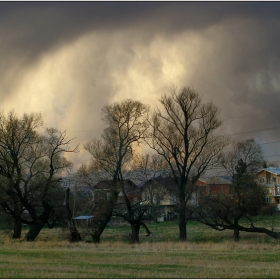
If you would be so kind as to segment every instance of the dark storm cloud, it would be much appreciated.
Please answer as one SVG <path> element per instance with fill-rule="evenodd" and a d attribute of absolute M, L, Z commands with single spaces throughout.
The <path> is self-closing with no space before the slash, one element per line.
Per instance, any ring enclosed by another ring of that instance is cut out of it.
<path fill-rule="evenodd" d="M 221 44 L 222 48 L 230 47 L 233 58 L 230 62 L 233 73 L 239 75 L 260 68 L 269 68 L 272 64 L 279 65 L 279 18 L 278 13 L 280 4 L 276 2 L 182 2 L 91 2 L 0 2 L 0 37 L 1 63 L 0 70 L 1 77 L 8 77 L 7 85 L 4 89 L 8 90 L 11 85 L 11 76 L 14 84 L 21 78 L 20 74 L 13 76 L 17 69 L 20 69 L 37 60 L 40 55 L 64 44 L 68 44 L 77 38 L 87 33 L 95 31 L 112 33 L 117 30 L 137 28 L 138 35 L 144 38 L 147 43 L 158 34 L 172 37 L 181 32 L 188 30 L 198 32 L 213 25 L 223 25 L 223 22 L 231 22 L 233 28 L 228 26 L 229 37 L 225 39 L 231 41 L 231 46 Z M 249 28 L 233 30 L 235 25 L 242 21 L 254 21 Z M 241 95 L 245 93 L 238 91 Z"/>
<path fill-rule="evenodd" d="M 129 3 L 87 2 L 12 2 L 9 3 L 3 2 L 0 4 L 1 33 L 6 35 L 8 45 L 17 50 L 22 51 L 36 53 L 47 49 L 53 46 L 67 41 L 82 35 L 84 33 L 94 30 L 124 28 L 129 24 L 133 24 L 143 14 L 147 12 L 151 13 L 156 8 L 155 4 L 142 5 L 138 3 L 133 4 Z"/>
<path fill-rule="evenodd" d="M 177 3 L 163 2 L 159 3 L 155 2 L 0 2 L 0 13 L 1 33 L 4 37 L 1 42 L 10 48 L 9 51 L 14 49 L 20 52 L 24 52 L 31 57 L 35 57 L 38 53 L 56 45 L 70 41 L 84 33 L 96 30 L 111 30 L 122 28 L 130 28 L 134 25 L 142 25 L 149 24 L 149 31 L 158 32 L 177 32 L 188 29 L 206 28 L 210 25 L 219 23 L 222 20 L 233 18 L 244 18 L 248 19 L 257 17 L 261 20 L 268 18 L 272 19 L 278 16 L 277 11 L 280 5 L 274 2 L 270 3 L 248 3 L 236 2 L 223 3 L 215 2 L 211 3 L 203 2 L 175 2 Z"/>
<path fill-rule="evenodd" d="M 59 47 L 64 44 L 68 44 L 79 37 L 89 32 L 107 30 L 111 32 L 118 29 L 131 27 L 138 22 L 145 21 L 145 17 L 149 17 L 161 6 L 166 6 L 166 4 L 149 3 L 145 4 L 139 3 L 111 2 L 37 2 L 0 2 L 0 46 L 1 54 L 0 76 L 4 78 L 1 87 L 2 94 L 9 94 L 12 88 L 21 78 L 21 72 L 16 72 L 37 60 L 40 55 Z"/>
<path fill-rule="evenodd" d="M 280 29 L 279 2 L 0 2 L 0 96 L 3 105 L 10 101 L 18 107 L 21 94 L 32 104 L 44 100 L 37 109 L 53 113 L 49 120 L 57 125 L 56 119 L 60 118 L 59 124 L 70 126 L 73 131 L 87 130 L 82 140 L 91 139 L 93 131 L 101 131 L 100 110 L 103 105 L 124 97 L 135 97 L 152 102 L 152 94 L 157 96 L 170 91 L 171 79 L 176 87 L 187 85 L 192 86 L 202 93 L 207 101 L 211 100 L 220 107 L 222 116 L 225 120 L 222 130 L 230 134 L 268 128 L 277 126 L 280 118 L 280 53 Z M 278 139 L 279 130 L 253 134 L 238 134 L 240 138 L 256 136 L 261 140 Z M 44 96 L 50 94 L 49 99 Z"/>

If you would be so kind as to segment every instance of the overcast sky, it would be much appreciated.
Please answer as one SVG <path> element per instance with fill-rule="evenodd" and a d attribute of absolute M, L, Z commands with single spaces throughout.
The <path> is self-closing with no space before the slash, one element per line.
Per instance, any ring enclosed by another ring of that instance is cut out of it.
<path fill-rule="evenodd" d="M 221 133 L 230 134 L 236 139 L 245 139 L 253 136 L 262 145 L 267 161 L 277 161 L 280 157 L 280 140 L 280 2 L 97 2 L 0 2 L 0 83 L 1 109 L 5 112 L 14 109 L 18 114 L 33 112 L 43 112 L 46 127 L 55 127 L 67 131 L 69 137 L 77 137 L 74 143 L 81 143 L 99 137 L 104 127 L 100 115 L 101 109 L 104 105 L 127 98 L 136 99 L 157 107 L 159 97 L 164 93 L 168 93 L 175 87 L 190 86 L 202 94 L 204 102 L 213 101 L 221 110 L 220 116 L 224 120 Z M 91 157 L 82 150 L 74 159 L 76 166 Z"/>

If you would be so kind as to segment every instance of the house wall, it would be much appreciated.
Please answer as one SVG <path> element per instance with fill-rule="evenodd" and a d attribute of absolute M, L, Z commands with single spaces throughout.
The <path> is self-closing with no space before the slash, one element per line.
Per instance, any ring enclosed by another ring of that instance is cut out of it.
<path fill-rule="evenodd" d="M 156 188 L 152 191 L 154 192 L 153 197 L 153 203 L 156 204 L 157 204 L 156 197 L 160 196 L 160 205 L 174 205 L 175 201 L 174 202 L 174 197 L 172 194 L 162 187 L 158 188 L 154 187 Z M 148 188 L 148 187 L 142 191 L 142 197 L 143 203 L 147 205 L 150 203 L 151 203 L 151 194 Z"/>
<path fill-rule="evenodd" d="M 280 184 L 280 176 L 278 176 L 275 174 L 268 172 L 264 170 L 257 174 L 258 180 L 258 182 L 265 185 L 269 185 Z"/>
<path fill-rule="evenodd" d="M 280 201 L 279 197 L 280 199 L 279 192 L 280 194 L 280 176 L 277 176 L 277 175 L 270 172 L 265 171 L 267 170 L 263 170 L 257 174 L 257 181 L 260 185 L 264 187 L 266 194 L 266 201 L 270 203 L 278 203 L 278 205 Z M 277 187 L 279 187 L 279 188 L 278 190 Z"/>
<path fill-rule="evenodd" d="M 171 193 L 166 193 L 163 198 L 161 202 L 162 205 L 174 205 L 176 203 L 175 198 Z"/>
<path fill-rule="evenodd" d="M 209 186 L 209 190 L 211 195 L 225 195 L 229 194 L 229 185 L 225 184 L 210 184 Z"/>
<path fill-rule="evenodd" d="M 265 183 L 266 181 L 266 174 L 267 172 L 263 170 L 264 171 L 259 172 L 257 175 L 258 178 L 260 183 Z M 263 178 L 264 181 L 263 182 L 259 179 Z"/>

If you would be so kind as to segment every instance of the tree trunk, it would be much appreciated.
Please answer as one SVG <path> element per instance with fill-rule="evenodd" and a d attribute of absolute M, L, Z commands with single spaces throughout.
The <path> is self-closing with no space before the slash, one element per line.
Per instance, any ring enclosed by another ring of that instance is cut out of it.
<path fill-rule="evenodd" d="M 68 221 L 68 224 L 70 232 L 70 242 L 76 242 L 81 241 L 81 237 L 78 231 L 72 218 L 72 214 L 69 205 L 69 196 L 70 190 L 68 187 L 66 191 L 65 204 Z"/>
<path fill-rule="evenodd" d="M 98 223 L 98 226 L 94 233 L 90 236 L 92 236 L 93 243 L 100 243 L 100 237 L 106 227 L 112 216 L 113 210 L 110 210 L 103 219 L 103 220 Z"/>
<path fill-rule="evenodd" d="M 103 231 L 101 232 L 99 232 L 95 231 L 93 235 L 92 233 L 92 237 L 93 243 L 100 243 L 100 237 Z"/>
<path fill-rule="evenodd" d="M 21 237 L 22 226 L 21 217 L 22 211 L 22 207 L 21 203 L 16 203 L 15 206 L 14 210 L 16 215 L 13 219 L 14 219 L 13 235 L 12 238 L 15 239 L 20 239 Z"/>
<path fill-rule="evenodd" d="M 187 237 L 186 222 L 187 221 L 186 216 L 186 207 L 185 198 L 185 194 L 181 188 L 180 196 L 179 199 L 180 199 L 179 206 L 178 220 L 179 226 L 179 241 L 183 241 L 182 242 L 186 241 Z"/>
<path fill-rule="evenodd" d="M 187 237 L 186 222 L 186 220 L 185 213 L 182 213 L 180 210 L 178 219 L 179 221 L 179 241 L 186 241 Z"/>
<path fill-rule="evenodd" d="M 234 226 L 234 231 L 233 235 L 234 239 L 235 242 L 239 242 L 240 236 L 239 237 L 240 232 L 239 228 L 237 227 L 239 226 L 235 227 Z"/>
<path fill-rule="evenodd" d="M 141 242 L 140 241 L 139 239 L 140 225 L 139 223 L 132 223 L 131 226 L 131 242 L 132 244 L 137 243 Z"/>
<path fill-rule="evenodd" d="M 30 226 L 29 230 L 25 238 L 28 241 L 34 241 L 36 237 L 37 237 L 41 230 L 48 221 L 52 209 L 50 207 L 47 203 L 44 203 L 44 209 L 41 215 L 35 219 L 33 224 L 31 225 Z"/>
<path fill-rule="evenodd" d="M 81 237 L 79 233 L 80 232 L 78 232 L 73 220 L 72 220 L 70 221 L 69 222 L 70 238 L 70 242 L 76 242 L 81 241 Z"/>
<path fill-rule="evenodd" d="M 119 192 L 115 191 L 111 194 L 111 197 L 108 205 L 104 203 L 102 207 L 99 211 L 99 212 L 103 214 L 101 215 L 102 217 L 98 224 L 97 228 L 93 234 L 91 234 L 93 242 L 94 243 L 100 243 L 100 239 L 101 235 L 105 229 L 111 218 L 113 214 L 113 211 L 115 207 L 118 197 L 118 193 Z"/>
<path fill-rule="evenodd" d="M 43 221 L 39 219 L 37 222 L 32 225 L 30 225 L 30 228 L 26 236 L 25 237 L 26 240 L 29 241 L 34 241 L 35 239 L 39 234 L 42 228 L 43 228 L 47 221 L 43 222 Z"/>
<path fill-rule="evenodd" d="M 21 235 L 22 228 L 22 224 L 20 220 L 19 219 L 15 219 L 14 217 L 14 229 L 12 238 L 15 239 L 20 239 Z"/>
<path fill-rule="evenodd" d="M 239 225 L 239 229 L 242 231 L 256 233 L 263 233 L 271 237 L 279 240 L 280 238 L 280 232 L 275 232 L 271 230 L 264 228 L 253 227 L 247 228 L 240 226 Z"/>

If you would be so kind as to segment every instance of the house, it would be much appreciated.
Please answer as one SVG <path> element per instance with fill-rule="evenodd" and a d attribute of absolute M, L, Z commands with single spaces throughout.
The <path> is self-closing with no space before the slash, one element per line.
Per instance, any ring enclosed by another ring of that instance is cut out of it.
<path fill-rule="evenodd" d="M 208 194 L 209 192 L 208 185 L 206 181 L 201 179 L 198 179 L 196 183 L 196 187 L 197 186 L 200 193 L 206 193 Z"/>
<path fill-rule="evenodd" d="M 119 193 L 118 195 L 118 199 L 120 202 L 124 200 L 124 195 L 119 184 L 115 185 L 114 185 L 112 180 L 101 180 L 93 187 L 94 193 L 94 201 L 97 202 L 107 201 L 109 200 L 111 195 L 111 191 L 115 189 L 116 188 Z M 124 181 L 123 179 L 124 185 L 124 190 L 131 202 L 136 201 L 140 199 L 140 188 L 129 179 L 125 179 Z"/>
<path fill-rule="evenodd" d="M 79 198 L 80 203 L 78 209 L 76 204 L 75 214 L 78 216 L 74 218 L 76 225 L 86 227 L 92 225 L 97 222 L 106 210 L 105 208 L 111 204 L 111 196 L 116 190 L 118 194 L 117 204 L 122 205 L 124 201 L 124 195 L 121 189 L 120 183 L 114 184 L 112 180 L 101 180 L 95 185 L 91 187 L 81 186 L 78 189 L 76 194 Z M 129 179 L 124 179 L 124 187 L 126 194 L 131 202 L 139 202 L 141 198 L 140 188 Z M 93 216 L 85 216 L 86 215 L 95 215 Z M 80 216 L 77 215 L 84 215 Z"/>
<path fill-rule="evenodd" d="M 230 187 L 232 184 L 232 178 L 229 176 L 213 176 L 207 180 L 207 186 L 208 194 L 213 196 L 224 195 L 228 195 L 230 192 Z"/>
<path fill-rule="evenodd" d="M 148 180 L 139 188 L 130 180 L 124 180 L 124 186 L 126 193 L 131 201 L 140 202 L 143 208 L 147 206 L 146 217 L 161 221 L 166 220 L 173 220 L 177 215 L 178 197 L 177 192 L 178 188 L 173 178 L 169 176 L 167 177 L 157 176 L 159 177 L 152 178 Z M 207 194 L 215 195 L 224 194 L 229 194 L 231 182 L 231 178 L 223 176 L 215 176 L 207 180 L 198 179 L 195 185 L 195 189 L 188 200 L 188 205 L 194 206 L 198 206 L 198 194 L 195 190 L 202 189 Z M 109 200 L 111 193 L 111 189 L 115 187 L 110 180 L 103 180 L 94 185 L 94 200 L 100 202 Z M 119 196 L 118 201 L 122 202 L 124 198 L 123 193 L 119 187 Z"/>
<path fill-rule="evenodd" d="M 153 178 L 147 181 L 141 188 L 142 197 L 142 201 L 143 205 L 147 205 L 149 208 L 148 214 L 152 215 L 152 218 L 160 221 L 167 220 L 173 220 L 177 215 L 178 198 L 177 193 L 178 188 L 173 178 L 169 176 L 169 177 L 160 177 Z M 191 196 L 188 200 L 188 205 L 196 206 L 198 202 L 197 193 L 194 191 Z M 204 188 L 208 186 L 206 182 L 200 179 L 196 183 L 196 187 L 200 187 Z"/>
<path fill-rule="evenodd" d="M 277 204 L 277 208 L 280 208 L 280 168 L 268 167 L 270 168 L 263 168 L 256 174 L 257 180 L 260 185 L 264 187 L 266 195 L 266 199 L 265 197 L 267 203 L 275 203 Z"/>
<path fill-rule="evenodd" d="M 208 196 L 209 195 L 213 196 L 226 195 L 230 194 L 230 190 L 232 183 L 232 178 L 229 176 L 214 176 L 212 177 L 211 177 L 205 181 L 204 181 L 200 179 L 197 181 L 196 185 L 198 188 L 200 195 L 204 195 Z"/>
<path fill-rule="evenodd" d="M 109 208 L 111 204 L 111 200 L 113 193 L 117 192 L 118 195 L 115 207 L 115 210 L 123 212 L 125 211 L 125 200 L 123 191 L 120 182 L 114 183 L 113 180 L 100 180 L 92 189 L 93 196 L 92 203 L 93 215 L 95 216 L 94 221 L 98 221 L 108 206 Z M 125 193 L 129 200 L 132 206 L 140 203 L 141 197 L 140 188 L 134 183 L 129 179 L 123 179 L 123 185 Z M 112 223 L 121 223 L 122 219 L 113 214 L 110 221 Z"/>
<path fill-rule="evenodd" d="M 162 177 L 161 176 L 154 178 L 150 179 L 141 187 L 142 203 L 145 207 L 145 205 L 149 208 L 148 213 L 153 219 L 162 220 L 171 220 L 174 218 L 176 209 L 177 201 L 176 195 L 177 187 L 175 182 L 173 178 L 169 177 Z"/>

